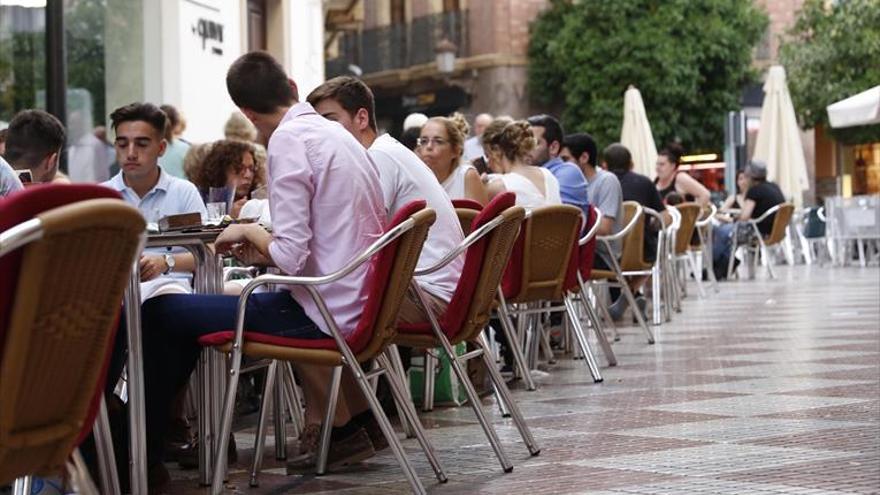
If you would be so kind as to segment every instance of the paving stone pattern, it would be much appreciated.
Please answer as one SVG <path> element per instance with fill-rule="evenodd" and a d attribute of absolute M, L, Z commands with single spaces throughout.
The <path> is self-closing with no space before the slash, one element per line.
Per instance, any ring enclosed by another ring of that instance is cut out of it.
<path fill-rule="evenodd" d="M 637 328 L 624 326 L 614 347 L 620 366 L 603 368 L 605 383 L 593 384 L 584 363 L 559 354 L 556 365 L 542 365 L 537 392 L 526 392 L 517 381 L 511 385 L 542 452 L 530 458 L 511 420 L 501 417 L 491 395 L 483 402 L 516 469 L 504 475 L 469 407 L 441 408 L 421 416 L 450 480 L 439 485 L 414 439 L 403 443 L 430 494 L 549 494 L 590 493 L 599 495 L 676 494 L 880 494 L 880 268 L 779 267 L 779 280 L 765 278 L 721 283 L 721 291 L 701 301 L 694 286 L 671 322 L 655 328 L 657 345 L 647 345 Z M 312 494 L 403 494 L 411 492 L 391 453 L 386 450 L 360 465 L 321 477 L 284 475 L 284 463 L 274 460 L 273 435 L 268 436 L 260 488 L 248 488 L 247 470 L 253 455 L 253 426 L 235 432 L 241 460 L 232 468 L 227 492 L 251 494 L 305 493 Z M 172 493 L 202 493 L 192 471 L 172 470 Z M 288 449 L 295 453 L 296 439 L 290 438 Z"/>

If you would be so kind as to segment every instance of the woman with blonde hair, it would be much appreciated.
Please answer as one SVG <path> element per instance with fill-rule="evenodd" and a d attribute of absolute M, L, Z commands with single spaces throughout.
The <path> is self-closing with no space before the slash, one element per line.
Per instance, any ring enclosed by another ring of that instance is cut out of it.
<path fill-rule="evenodd" d="M 434 117 L 430 119 L 422 126 L 416 151 L 420 158 L 427 164 L 443 187 L 450 199 L 458 199 L 465 198 L 474 200 L 482 204 L 486 203 L 485 190 L 479 174 L 473 166 L 462 161 L 464 142 L 469 130 L 469 126 L 463 115 L 456 113 L 449 117 Z"/>
<path fill-rule="evenodd" d="M 516 121 L 501 118 L 493 121 L 485 130 L 482 137 L 483 146 L 489 168 L 498 175 L 490 176 L 488 187 L 489 198 L 506 191 L 516 192 L 516 204 L 528 208 L 533 208 L 548 205 L 561 204 L 561 200 L 558 180 L 547 168 L 528 165 L 527 161 L 530 154 L 537 144 L 528 122 L 522 120 Z"/>

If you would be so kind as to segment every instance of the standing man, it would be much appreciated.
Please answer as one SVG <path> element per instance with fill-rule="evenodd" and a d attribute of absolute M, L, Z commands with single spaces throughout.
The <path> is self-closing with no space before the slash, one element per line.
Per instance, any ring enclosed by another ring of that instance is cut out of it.
<path fill-rule="evenodd" d="M 435 210 L 437 217 L 429 232 L 419 259 L 419 268 L 425 269 L 435 264 L 462 242 L 463 234 L 452 203 L 432 172 L 418 156 L 388 134 L 378 135 L 375 117 L 375 100 L 368 86 L 355 77 L 343 76 L 329 80 L 314 90 L 307 99 L 321 115 L 342 125 L 363 146 L 378 169 L 386 210 L 390 219 L 401 207 L 414 200 L 426 200 L 427 206 Z M 376 450 L 388 445 L 357 385 L 346 372 L 336 411 L 336 425 L 352 422 L 364 427 Z M 427 295 L 433 313 L 439 316 L 444 313 L 459 281 L 464 261 L 462 255 L 440 270 L 416 279 Z M 401 308 L 400 321 L 407 323 L 420 323 L 430 321 L 418 302 L 407 296 Z M 314 452 L 303 452 L 299 459 L 288 463 L 288 473 L 314 471 Z M 318 431 L 324 412 L 316 408 L 309 408 L 306 420 L 307 427 Z M 300 373 L 322 373 L 329 378 L 326 369 L 309 369 L 305 366 L 297 366 Z M 341 447 L 337 444 L 331 447 L 331 454 Z"/>
<path fill-rule="evenodd" d="M 486 113 L 481 113 L 475 117 L 473 128 L 474 135 L 465 141 L 464 146 L 463 159 L 468 163 L 477 158 L 483 157 L 482 135 L 487 126 L 493 121 L 493 115 Z"/>
<path fill-rule="evenodd" d="M 563 203 L 572 205 L 581 209 L 585 219 L 588 214 L 588 205 L 587 182 L 581 169 L 571 163 L 566 163 L 560 156 L 563 146 L 563 130 L 559 121 L 550 115 L 542 114 L 527 118 L 538 146 L 532 151 L 532 165 L 545 167 L 556 177 L 560 187 L 560 194 Z"/>
<path fill-rule="evenodd" d="M 4 157 L 14 169 L 21 170 L 26 169 L 30 170 L 33 183 L 46 183 L 51 182 L 56 178 L 60 156 L 65 139 L 65 130 L 60 121 L 54 116 L 42 110 L 23 110 L 14 116 L 7 129 L 7 137 Z"/>

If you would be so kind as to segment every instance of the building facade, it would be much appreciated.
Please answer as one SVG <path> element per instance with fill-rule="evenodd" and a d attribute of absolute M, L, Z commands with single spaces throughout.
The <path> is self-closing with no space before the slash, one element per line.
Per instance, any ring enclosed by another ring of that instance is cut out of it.
<path fill-rule="evenodd" d="M 187 129 L 183 137 L 191 142 L 203 142 L 222 138 L 224 124 L 235 107 L 226 92 L 225 77 L 228 67 L 239 55 L 252 50 L 267 50 L 279 60 L 298 83 L 301 92 L 308 92 L 324 79 L 323 30 L 324 6 L 322 0 L 3 0 L 0 4 L 0 121 L 8 122 L 17 111 L 27 108 L 46 108 L 46 11 L 53 2 L 63 2 L 63 12 L 67 82 L 65 119 L 72 142 L 106 124 L 110 111 L 134 100 L 173 105 L 182 111 L 187 121 Z"/>
<path fill-rule="evenodd" d="M 393 132 L 398 131 L 405 116 L 413 111 L 433 115 L 445 115 L 457 110 L 471 117 L 480 112 L 524 118 L 532 113 L 527 94 L 527 55 L 529 22 L 547 5 L 547 0 L 361 0 L 354 2 L 339 2 L 339 9 L 327 17 L 327 77 L 349 74 L 360 76 L 373 90 L 377 99 L 377 116 L 382 127 Z M 445 48 L 455 54 L 455 61 L 451 71 L 441 71 L 437 61 L 437 53 Z"/>

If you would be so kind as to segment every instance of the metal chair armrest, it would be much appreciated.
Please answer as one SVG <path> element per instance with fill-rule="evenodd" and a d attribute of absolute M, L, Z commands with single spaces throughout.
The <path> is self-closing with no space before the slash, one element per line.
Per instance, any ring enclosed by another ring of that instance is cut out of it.
<path fill-rule="evenodd" d="M 702 220 L 697 221 L 696 224 L 697 227 L 700 228 L 704 227 L 710 223 L 713 217 L 714 218 L 718 211 L 718 209 L 713 203 L 709 203 L 710 211 L 709 215 L 708 215 Z"/>
<path fill-rule="evenodd" d="M 385 233 L 362 253 L 355 258 L 342 268 L 333 273 L 318 277 L 289 276 L 270 274 L 266 274 L 256 277 L 244 287 L 239 298 L 236 319 L 236 324 L 233 347 L 241 347 L 243 339 L 245 312 L 247 307 L 247 300 L 258 287 L 269 284 L 278 284 L 304 286 L 318 307 L 339 348 L 346 342 L 339 331 L 323 299 L 317 291 L 316 286 L 329 284 L 343 278 L 368 261 L 383 248 L 395 240 L 415 225 L 415 221 L 410 217 Z"/>
<path fill-rule="evenodd" d="M 594 222 L 590 229 L 579 241 L 579 245 L 582 246 L 586 244 L 592 240 L 596 235 L 598 231 L 603 215 L 600 209 L 596 207 L 592 207 L 596 213 L 596 217 Z"/>
<path fill-rule="evenodd" d="M 18 248 L 32 242 L 39 240 L 43 235 L 43 230 L 41 221 L 37 218 L 33 218 L 9 228 L 9 229 L 0 233 L 0 256 L 4 256 Z"/>
<path fill-rule="evenodd" d="M 626 236 L 634 227 L 642 214 L 643 214 L 643 208 L 640 204 L 636 204 L 636 211 L 628 224 L 618 232 L 612 235 L 604 236 L 598 236 L 598 239 L 603 241 L 607 243 L 608 242 L 619 240 Z"/>
<path fill-rule="evenodd" d="M 414 271 L 414 276 L 420 276 L 429 274 L 437 271 L 451 262 L 468 249 L 472 245 L 485 236 L 504 221 L 503 217 L 498 216 L 471 233 L 457 246 L 448 253 L 440 260 L 430 267 L 420 270 Z"/>
<path fill-rule="evenodd" d="M 776 213 L 782 206 L 787 203 L 781 203 L 772 207 L 766 211 L 759 217 L 755 219 L 748 219 L 747 222 L 753 222 L 756 224 L 761 222 L 771 215 Z"/>

